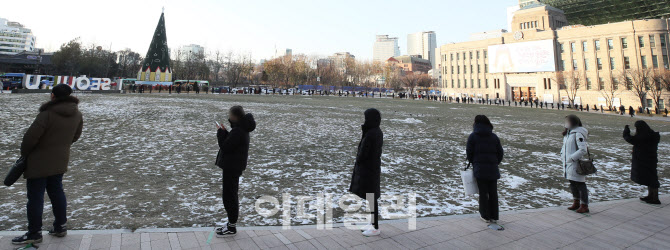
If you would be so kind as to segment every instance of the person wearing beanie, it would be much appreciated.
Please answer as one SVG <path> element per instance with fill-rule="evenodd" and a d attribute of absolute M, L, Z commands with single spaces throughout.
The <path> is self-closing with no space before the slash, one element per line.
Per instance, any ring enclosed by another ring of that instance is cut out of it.
<path fill-rule="evenodd" d="M 66 200 L 62 185 L 63 175 L 67 172 L 71 145 L 78 140 L 82 133 L 83 123 L 82 115 L 78 108 L 79 100 L 75 97 L 71 96 L 72 90 L 68 85 L 60 84 L 52 88 L 51 100 L 41 105 L 37 117 L 24 135 L 20 148 L 21 156 L 26 158 L 27 165 L 23 175 L 26 180 L 28 201 L 27 206 L 28 228 L 27 233 L 12 240 L 12 244 L 21 244 L 38 243 L 42 241 L 42 219 L 44 204 L 44 194 L 46 190 L 52 205 L 55 220 L 49 234 L 58 237 L 63 237 L 67 235 Z"/>

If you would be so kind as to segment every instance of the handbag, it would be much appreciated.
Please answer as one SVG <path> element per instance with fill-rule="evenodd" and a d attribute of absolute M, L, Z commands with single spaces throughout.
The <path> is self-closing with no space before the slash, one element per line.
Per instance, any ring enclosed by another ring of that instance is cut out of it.
<path fill-rule="evenodd" d="M 470 163 L 468 163 L 465 169 L 461 171 L 461 177 L 463 182 L 464 190 L 466 195 L 472 195 L 477 194 L 479 190 L 478 189 L 477 182 L 472 169 L 469 169 L 470 165 Z"/>
<path fill-rule="evenodd" d="M 594 174 L 598 171 L 597 170 L 594 165 L 592 155 L 591 157 L 590 152 L 588 146 L 587 144 L 587 151 L 588 159 L 584 160 L 579 159 L 578 161 L 578 165 L 576 170 L 577 174 L 582 175 L 589 175 Z M 575 143 L 577 146 L 576 137 L 575 139 Z"/>
<path fill-rule="evenodd" d="M 25 170 L 27 165 L 25 157 L 20 157 L 14 164 L 10 169 L 4 180 L 4 185 L 9 186 L 13 185 L 23 174 Z"/>

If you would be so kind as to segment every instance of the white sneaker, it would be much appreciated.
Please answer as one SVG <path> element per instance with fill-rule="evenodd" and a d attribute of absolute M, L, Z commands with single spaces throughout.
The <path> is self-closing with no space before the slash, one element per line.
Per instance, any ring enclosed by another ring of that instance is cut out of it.
<path fill-rule="evenodd" d="M 363 232 L 362 234 L 367 237 L 373 236 L 377 236 L 380 235 L 381 231 L 380 229 L 376 229 L 372 228 Z"/>
<path fill-rule="evenodd" d="M 367 225 L 360 227 L 361 232 L 367 231 L 368 230 L 373 229 L 375 228 L 371 225 L 373 224 L 367 224 Z"/>

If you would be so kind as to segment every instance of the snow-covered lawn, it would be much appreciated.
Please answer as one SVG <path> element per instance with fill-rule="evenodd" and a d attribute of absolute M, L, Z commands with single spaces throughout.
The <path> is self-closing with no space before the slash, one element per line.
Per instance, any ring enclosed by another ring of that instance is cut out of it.
<path fill-rule="evenodd" d="M 382 190 L 385 195 L 417 193 L 418 216 L 427 216 L 470 213 L 476 212 L 476 198 L 463 196 L 459 172 L 465 165 L 465 143 L 475 115 L 486 114 L 493 122 L 506 151 L 499 183 L 502 210 L 508 210 L 565 205 L 570 199 L 559 161 L 559 156 L 563 118 L 569 111 L 441 103 L 422 101 L 342 97 L 191 95 L 81 95 L 80 107 L 85 119 L 84 135 L 72 148 L 70 169 L 64 181 L 68 201 L 69 227 L 75 229 L 92 229 L 213 226 L 225 216 L 221 200 L 221 171 L 213 165 L 218 148 L 215 140 L 214 121 L 225 122 L 227 108 L 240 103 L 257 118 L 258 128 L 252 133 L 249 166 L 242 179 L 240 188 L 241 210 L 240 225 L 281 225 L 280 217 L 262 218 L 252 207 L 257 198 L 266 194 L 281 199 L 281 193 L 315 196 L 319 192 L 331 193 L 336 199 L 347 192 L 365 108 L 376 107 L 383 113 L 382 129 L 385 134 L 383 161 Z M 630 148 L 621 137 L 623 127 L 636 121 L 628 117 L 578 113 L 590 132 L 590 146 L 600 172 L 587 181 L 594 201 L 629 198 L 641 195 L 643 188 L 629 181 Z M 23 133 L 35 117 L 38 107 L 48 96 L 44 94 L 18 95 L 0 95 L 0 164 L 3 175 L 16 158 Z M 25 181 L 21 180 L 12 187 L 0 187 L 0 230 L 25 230 Z M 654 129 L 663 132 L 659 153 L 659 167 L 663 193 L 670 191 L 670 143 L 668 122 L 648 121 Z M 45 227 L 51 223 L 50 205 L 47 201 Z M 342 221 L 343 211 L 335 209 L 335 221 Z M 296 219 L 293 224 L 312 223 L 317 221 Z"/>

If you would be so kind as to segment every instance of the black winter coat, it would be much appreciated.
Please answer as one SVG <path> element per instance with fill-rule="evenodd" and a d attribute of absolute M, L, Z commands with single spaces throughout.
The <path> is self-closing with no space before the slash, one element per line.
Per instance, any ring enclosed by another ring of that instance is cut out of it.
<path fill-rule="evenodd" d="M 496 134 L 493 133 L 490 126 L 482 124 L 476 124 L 473 131 L 468 138 L 466 150 L 467 158 L 470 163 L 472 163 L 475 178 L 486 180 L 496 180 L 500 178 L 499 165 L 503 159 L 504 152 L 499 139 Z"/>
<path fill-rule="evenodd" d="M 349 191 L 361 198 L 365 199 L 367 193 L 375 193 L 375 199 L 379 198 L 380 194 L 381 160 L 383 141 L 383 133 L 380 128 L 381 116 L 379 112 L 375 109 L 369 109 L 365 111 L 365 123 L 362 127 L 363 135 L 358 147 L 357 155 Z"/>
<path fill-rule="evenodd" d="M 218 166 L 223 170 L 224 174 L 230 174 L 240 176 L 247 166 L 249 143 L 250 145 L 249 133 L 253 131 L 256 127 L 256 123 L 252 114 L 248 112 L 241 120 L 236 123 L 231 123 L 231 131 L 220 129 L 217 132 L 217 136 L 219 148 L 219 151 L 217 155 L 216 164 Z"/>
<path fill-rule="evenodd" d="M 660 139 L 660 134 L 657 132 L 650 131 L 646 133 L 642 133 L 638 130 L 634 136 L 630 136 L 630 129 L 625 128 L 623 134 L 623 138 L 629 143 L 633 145 L 632 156 L 631 179 L 636 183 L 654 188 L 660 187 L 657 172 L 658 154 L 657 156 L 658 146 Z"/>

